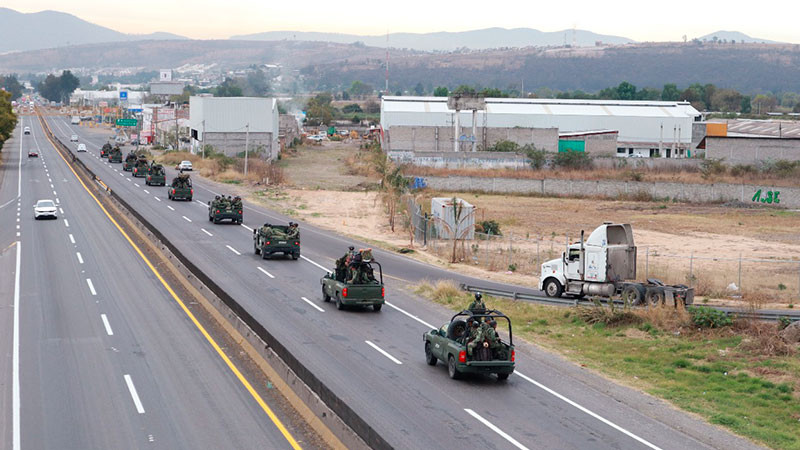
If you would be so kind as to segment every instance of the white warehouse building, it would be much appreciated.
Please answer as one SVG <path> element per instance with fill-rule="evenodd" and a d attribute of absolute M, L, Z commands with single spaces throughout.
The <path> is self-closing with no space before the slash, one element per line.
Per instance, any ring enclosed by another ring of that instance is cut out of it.
<path fill-rule="evenodd" d="M 485 98 L 484 111 L 461 110 L 456 121 L 456 112 L 448 107 L 448 99 L 444 97 L 383 97 L 381 107 L 381 120 L 384 148 L 391 152 L 437 152 L 482 150 L 502 140 L 513 141 L 521 145 L 531 144 L 540 149 L 556 151 L 566 148 L 579 149 L 597 154 L 625 156 L 636 153 L 642 156 L 685 157 L 691 147 L 693 122 L 701 120 L 701 114 L 687 102 L 589 100 Z M 456 145 L 453 138 L 456 134 L 460 143 Z M 582 142 L 578 147 L 572 143 Z"/>
<path fill-rule="evenodd" d="M 246 147 L 252 153 L 259 152 L 263 158 L 272 160 L 277 158 L 280 148 L 278 139 L 279 125 L 279 114 L 275 98 L 191 96 L 190 101 L 190 114 L 189 125 L 193 153 L 199 153 L 203 151 L 204 146 L 211 146 L 216 151 L 232 156 L 245 151 Z"/>

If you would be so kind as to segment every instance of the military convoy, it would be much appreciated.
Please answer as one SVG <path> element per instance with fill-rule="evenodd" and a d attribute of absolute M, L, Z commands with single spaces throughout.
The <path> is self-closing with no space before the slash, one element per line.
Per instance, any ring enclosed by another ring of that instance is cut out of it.
<path fill-rule="evenodd" d="M 103 158 L 107 158 L 112 149 L 112 147 L 110 143 L 106 143 L 101 147 L 100 152 L 100 157 Z"/>
<path fill-rule="evenodd" d="M 144 156 L 139 156 L 133 168 L 132 173 L 133 177 L 139 177 L 143 178 L 146 177 L 149 169 L 149 164 L 147 158 Z"/>
<path fill-rule="evenodd" d="M 426 362 L 434 367 L 439 360 L 446 364 L 450 378 L 457 379 L 464 374 L 495 374 L 499 381 L 506 380 L 515 369 L 515 352 L 513 344 L 511 321 L 507 316 L 496 310 L 464 310 L 454 315 L 451 320 L 440 328 L 431 330 L 423 334 Z M 497 333 L 496 328 L 498 319 L 507 324 L 508 342 L 504 342 Z"/>
<path fill-rule="evenodd" d="M 348 306 L 371 306 L 375 312 L 380 311 L 385 301 L 385 291 L 381 265 L 373 259 L 372 249 L 363 249 L 356 251 L 351 246 L 348 253 L 337 260 L 335 270 L 324 275 L 321 280 L 323 300 L 327 303 L 334 299 L 337 309 L 341 310 Z"/>
<path fill-rule="evenodd" d="M 300 256 L 300 235 L 297 223 L 290 222 L 290 225 L 275 225 L 266 223 L 260 228 L 253 230 L 254 252 L 257 255 L 261 255 L 262 259 L 266 259 L 273 254 L 280 253 L 286 256 L 291 256 L 292 260 L 297 260 Z"/>
<path fill-rule="evenodd" d="M 226 197 L 217 195 L 214 200 L 208 202 L 208 219 L 215 224 L 217 224 L 224 220 L 229 220 L 235 224 L 241 224 L 243 219 L 243 206 L 241 198 L 237 196 L 232 199 L 230 196 Z"/>
<path fill-rule="evenodd" d="M 166 175 L 163 166 L 154 162 L 149 166 L 145 182 L 149 186 L 164 186 L 166 183 Z"/>
<path fill-rule="evenodd" d="M 126 156 L 124 161 L 123 164 L 123 170 L 126 171 L 132 171 L 135 165 L 138 158 L 138 156 L 133 152 L 129 152 Z"/>
<path fill-rule="evenodd" d="M 191 179 L 188 174 L 183 174 L 183 173 L 173 178 L 168 190 L 168 198 L 171 200 L 186 200 L 191 201 L 193 197 L 193 191 Z"/>
<path fill-rule="evenodd" d="M 110 152 L 109 151 L 108 158 L 109 162 L 114 163 L 122 163 L 122 153 L 119 147 L 115 146 L 115 148 L 114 146 Z"/>

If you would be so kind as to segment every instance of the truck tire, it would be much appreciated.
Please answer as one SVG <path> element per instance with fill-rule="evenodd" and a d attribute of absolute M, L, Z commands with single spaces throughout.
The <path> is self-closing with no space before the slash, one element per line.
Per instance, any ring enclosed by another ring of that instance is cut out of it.
<path fill-rule="evenodd" d="M 429 341 L 425 343 L 425 353 L 427 365 L 434 366 L 436 365 L 438 360 L 436 356 L 432 354 L 431 348 L 431 344 Z"/>
<path fill-rule="evenodd" d="M 461 375 L 458 371 L 456 365 L 455 359 L 453 355 L 449 355 L 448 360 L 448 375 L 449 375 L 451 379 L 459 379 Z"/>
<path fill-rule="evenodd" d="M 263 260 L 266 260 L 267 259 L 269 255 L 265 252 L 262 249 L 261 254 L 261 256 Z"/>
<path fill-rule="evenodd" d="M 665 294 L 663 290 L 659 289 L 653 289 L 646 293 L 646 299 L 647 303 L 653 306 L 661 305 L 665 303 Z"/>
<path fill-rule="evenodd" d="M 559 281 L 554 278 L 550 278 L 545 281 L 544 286 L 544 291 L 547 297 L 557 298 L 562 296 L 563 291 L 563 287 Z"/>
<path fill-rule="evenodd" d="M 261 251 L 257 244 L 254 243 L 254 252 L 256 255 L 260 255 L 261 253 Z"/>
<path fill-rule="evenodd" d="M 382 308 L 382 304 L 376 304 L 372 306 L 374 311 L 377 312 L 379 312 Z"/>
<path fill-rule="evenodd" d="M 344 305 L 341 300 L 341 295 L 342 294 L 338 293 L 336 295 L 336 306 L 337 310 L 342 310 L 344 309 Z"/>
<path fill-rule="evenodd" d="M 322 287 L 322 293 L 323 301 L 326 302 L 330 302 L 331 298 L 326 292 L 324 285 Z"/>
<path fill-rule="evenodd" d="M 626 303 L 632 305 L 639 305 L 642 301 L 644 296 L 642 292 L 638 286 L 632 285 L 628 285 L 623 289 L 622 294 L 622 300 Z"/>
<path fill-rule="evenodd" d="M 297 260 L 299 257 L 299 253 L 296 252 L 292 254 L 292 258 L 293 260 Z"/>
<path fill-rule="evenodd" d="M 498 373 L 497 376 L 498 381 L 503 381 L 507 380 L 510 374 L 506 373 Z"/>

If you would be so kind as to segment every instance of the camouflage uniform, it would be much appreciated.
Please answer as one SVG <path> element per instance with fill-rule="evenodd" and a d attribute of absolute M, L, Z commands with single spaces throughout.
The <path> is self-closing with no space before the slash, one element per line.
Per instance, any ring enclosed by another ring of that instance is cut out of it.
<path fill-rule="evenodd" d="M 479 342 L 479 338 L 481 334 L 478 322 L 473 320 L 472 327 L 469 331 L 469 336 L 467 340 L 467 354 L 471 357 L 475 348 Z"/>

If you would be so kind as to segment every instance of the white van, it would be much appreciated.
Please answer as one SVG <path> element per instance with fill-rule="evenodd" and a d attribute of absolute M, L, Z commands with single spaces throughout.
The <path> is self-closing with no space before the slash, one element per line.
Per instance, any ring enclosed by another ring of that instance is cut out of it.
<path fill-rule="evenodd" d="M 75 125 L 80 124 L 80 117 L 78 116 L 72 116 L 71 120 L 71 124 Z"/>

